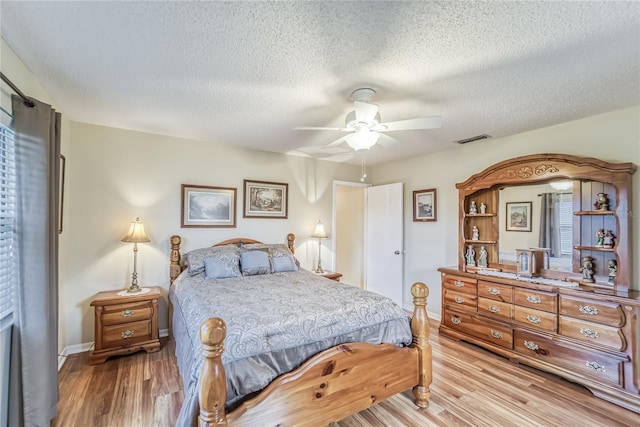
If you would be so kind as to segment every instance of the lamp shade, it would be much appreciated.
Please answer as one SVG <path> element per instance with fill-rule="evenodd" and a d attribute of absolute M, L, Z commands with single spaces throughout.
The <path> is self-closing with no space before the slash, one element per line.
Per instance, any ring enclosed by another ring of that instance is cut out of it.
<path fill-rule="evenodd" d="M 318 222 L 315 227 L 314 231 L 311 237 L 318 238 L 326 238 L 327 236 L 326 232 L 325 231 L 324 226 L 321 221 L 318 221 Z"/>
<path fill-rule="evenodd" d="M 144 228 L 143 222 L 136 218 L 136 220 L 132 222 L 130 228 L 128 232 L 121 240 L 122 242 L 135 243 L 139 243 L 150 242 L 150 240 L 146 234 Z"/>

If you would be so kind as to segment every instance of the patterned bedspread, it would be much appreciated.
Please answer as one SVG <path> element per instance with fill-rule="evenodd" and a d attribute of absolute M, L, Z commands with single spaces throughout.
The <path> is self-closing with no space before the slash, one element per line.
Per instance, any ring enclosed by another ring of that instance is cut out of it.
<path fill-rule="evenodd" d="M 314 354 L 346 342 L 390 343 L 397 345 L 409 345 L 412 339 L 408 316 L 401 308 L 385 297 L 353 286 L 333 281 L 304 270 L 280 273 L 225 279 L 206 279 L 203 274 L 191 277 L 184 273 L 177 278 L 170 291 L 170 299 L 174 306 L 173 329 L 179 368 L 183 380 L 185 397 L 177 426 L 190 426 L 198 411 L 197 393 L 199 373 L 203 363 L 199 333 L 200 324 L 209 317 L 221 317 L 227 324 L 227 335 L 222 358 L 227 377 L 227 408 L 233 408 L 242 398 L 262 389 L 276 377 L 297 368 Z"/>

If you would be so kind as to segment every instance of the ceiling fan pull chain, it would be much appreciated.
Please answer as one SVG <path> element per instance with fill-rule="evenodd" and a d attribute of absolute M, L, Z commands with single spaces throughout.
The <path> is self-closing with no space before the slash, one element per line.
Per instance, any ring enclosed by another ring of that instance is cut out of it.
<path fill-rule="evenodd" d="M 360 181 L 363 182 L 365 181 L 365 178 L 367 178 L 366 169 L 366 162 L 365 160 L 366 156 L 366 152 L 362 152 L 361 155 L 361 162 L 362 166 L 361 171 L 361 177 Z"/>

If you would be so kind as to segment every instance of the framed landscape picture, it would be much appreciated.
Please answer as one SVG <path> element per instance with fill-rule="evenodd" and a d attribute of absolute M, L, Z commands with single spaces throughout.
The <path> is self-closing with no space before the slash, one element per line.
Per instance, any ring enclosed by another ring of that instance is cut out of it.
<path fill-rule="evenodd" d="M 288 214 L 288 184 L 284 183 L 244 180 L 244 186 L 243 217 L 248 218 L 287 218 Z"/>
<path fill-rule="evenodd" d="M 416 222 L 437 221 L 437 210 L 436 189 L 426 189 L 424 190 L 418 190 L 413 192 L 413 221 Z"/>
<path fill-rule="evenodd" d="M 182 184 L 182 192 L 181 227 L 185 228 L 192 227 L 236 227 L 236 198 L 237 188 L 231 188 Z"/>
<path fill-rule="evenodd" d="M 531 232 L 532 230 L 531 218 L 532 202 L 506 202 L 506 231 L 518 231 Z"/>

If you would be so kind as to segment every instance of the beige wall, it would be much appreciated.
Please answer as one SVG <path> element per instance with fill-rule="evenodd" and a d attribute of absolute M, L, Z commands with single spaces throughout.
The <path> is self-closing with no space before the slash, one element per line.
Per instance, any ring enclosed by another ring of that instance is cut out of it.
<path fill-rule="evenodd" d="M 157 285 L 168 291 L 168 271 L 169 237 L 173 234 L 183 235 L 183 249 L 189 250 L 209 245 L 228 238 L 245 236 L 267 242 L 285 242 L 286 233 L 296 233 L 296 254 L 305 268 L 310 268 L 317 251 L 317 240 L 310 237 L 318 218 L 332 218 L 332 186 L 334 180 L 356 180 L 359 176 L 359 167 L 305 158 L 236 148 L 216 143 L 205 143 L 170 137 L 72 122 L 71 154 L 73 159 L 68 177 L 69 193 L 67 235 L 72 244 L 68 246 L 66 280 L 61 290 L 61 298 L 68 305 L 60 315 L 67 331 L 67 345 L 93 341 L 93 313 L 88 306 L 92 297 L 98 291 L 125 288 L 130 281 L 133 261 L 133 245 L 120 242 L 132 220 L 139 215 L 152 242 L 138 245 L 138 275 L 141 286 Z M 180 228 L 181 183 L 238 188 L 236 228 Z M 243 182 L 244 178 L 289 183 L 289 206 L 288 219 L 242 219 Z M 167 328 L 167 311 L 164 302 L 160 308 L 160 328 Z M 326 232 L 331 233 L 330 220 L 325 220 Z M 331 240 L 324 240 L 325 247 L 331 247 Z"/>
<path fill-rule="evenodd" d="M 514 157 L 538 153 L 562 153 L 597 158 L 614 162 L 632 162 L 640 166 L 640 107 L 635 107 L 502 138 L 491 139 L 454 147 L 450 150 L 378 166 L 372 169 L 372 180 L 375 185 L 401 181 L 405 183 L 405 272 L 404 295 L 405 306 L 410 304 L 410 285 L 416 281 L 422 281 L 429 285 L 430 291 L 428 311 L 440 314 L 441 306 L 440 276 L 436 269 L 443 266 L 457 266 L 457 237 L 458 233 L 457 216 L 457 192 L 455 184 L 497 162 Z M 414 223 L 411 216 L 412 191 L 419 189 L 437 187 L 438 222 Z M 633 178 L 634 196 L 632 207 L 632 240 L 637 261 L 640 248 L 640 199 L 638 191 L 640 187 L 640 172 L 636 172 Z M 633 266 L 633 282 L 638 290 L 639 264 L 635 262 Z"/>

